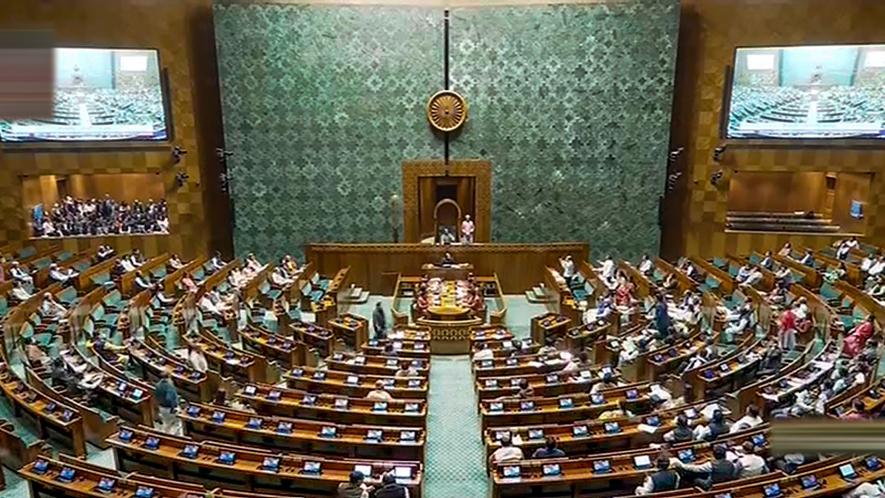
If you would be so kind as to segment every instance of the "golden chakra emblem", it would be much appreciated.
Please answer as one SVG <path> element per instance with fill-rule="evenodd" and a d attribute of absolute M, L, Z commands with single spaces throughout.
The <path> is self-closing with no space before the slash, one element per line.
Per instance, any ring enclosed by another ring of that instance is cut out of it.
<path fill-rule="evenodd" d="M 468 108 L 466 100 L 456 92 L 449 90 L 442 90 L 433 95 L 430 99 L 427 105 L 427 116 L 430 123 L 435 129 L 444 132 L 451 132 L 463 125 L 467 118 Z"/>

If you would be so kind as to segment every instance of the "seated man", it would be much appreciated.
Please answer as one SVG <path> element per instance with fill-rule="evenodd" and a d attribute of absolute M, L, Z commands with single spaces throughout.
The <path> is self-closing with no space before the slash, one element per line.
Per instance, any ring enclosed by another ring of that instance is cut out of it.
<path fill-rule="evenodd" d="M 155 284 L 152 284 L 148 278 L 146 278 L 140 270 L 137 270 L 134 280 L 134 284 L 137 291 L 151 290 L 155 288 Z"/>
<path fill-rule="evenodd" d="M 54 282 L 66 285 L 70 281 L 80 275 L 71 268 L 64 269 L 60 268 L 56 263 L 52 263 L 49 268 L 49 278 Z"/>
<path fill-rule="evenodd" d="M 489 458 L 489 466 L 493 468 L 499 463 L 514 462 L 524 459 L 523 451 L 519 448 L 513 445 L 512 440 L 509 434 L 505 434 L 500 441 L 501 446 L 492 453 Z"/>
<path fill-rule="evenodd" d="M 62 319 L 68 311 L 62 304 L 55 300 L 54 296 L 50 293 L 44 293 L 44 298 L 40 308 L 40 312 L 41 318 L 47 321 L 58 321 Z"/>
<path fill-rule="evenodd" d="M 33 278 L 25 268 L 20 265 L 18 261 L 13 261 L 10 267 L 9 272 L 13 279 L 20 282 L 25 285 L 29 287 L 33 285 Z"/>
<path fill-rule="evenodd" d="M 220 252 L 216 251 L 210 261 L 209 270 L 212 273 L 221 270 L 226 264 L 222 258 Z"/>
<path fill-rule="evenodd" d="M 455 264 L 455 261 L 452 255 L 449 251 L 446 251 L 440 262 L 440 266 L 451 266 Z"/>
<path fill-rule="evenodd" d="M 389 402 L 393 400 L 393 396 L 389 392 L 384 389 L 384 382 L 379 379 L 375 384 L 374 389 L 369 392 L 366 396 L 366 399 L 374 401 L 378 401 Z"/>
<path fill-rule="evenodd" d="M 31 298 L 32 294 L 27 291 L 21 281 L 16 280 L 13 285 L 11 292 L 11 296 L 15 302 L 20 303 L 25 301 Z"/>
<path fill-rule="evenodd" d="M 172 254 L 170 258 L 167 263 L 169 267 L 173 272 L 182 268 L 185 266 L 177 254 Z"/>
<path fill-rule="evenodd" d="M 717 444 L 713 446 L 713 459 L 700 464 L 686 464 L 677 459 L 676 466 L 681 469 L 698 474 L 702 474 L 704 476 L 695 480 L 694 483 L 703 489 L 710 489 L 712 485 L 737 479 L 739 470 L 736 464 L 727 458 L 728 454 L 726 446 L 722 444 Z"/>

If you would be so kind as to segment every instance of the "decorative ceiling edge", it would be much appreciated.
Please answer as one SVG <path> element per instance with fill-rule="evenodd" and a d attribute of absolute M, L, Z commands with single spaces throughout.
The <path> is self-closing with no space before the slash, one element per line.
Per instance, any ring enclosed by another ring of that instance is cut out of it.
<path fill-rule="evenodd" d="M 533 6 L 581 4 L 608 4 L 631 3 L 639 0 L 215 0 L 215 4 L 228 5 L 269 5 L 273 4 L 286 5 L 351 6 L 379 6 L 426 7 L 431 8 L 508 6 Z"/>

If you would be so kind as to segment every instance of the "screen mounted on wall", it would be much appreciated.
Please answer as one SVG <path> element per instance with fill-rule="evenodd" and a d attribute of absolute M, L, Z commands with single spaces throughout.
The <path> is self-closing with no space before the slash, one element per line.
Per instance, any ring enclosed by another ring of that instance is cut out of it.
<path fill-rule="evenodd" d="M 738 48 L 735 53 L 733 81 L 730 96 L 726 138 L 733 139 L 885 139 L 885 44 L 879 45 L 844 45 L 750 48 Z"/>
<path fill-rule="evenodd" d="M 165 141 L 169 139 L 169 129 L 160 70 L 158 52 L 152 49 L 55 48 L 54 53 L 54 101 L 51 115 L 16 121 L 0 121 L 0 140 L 7 143 L 140 141 Z"/>

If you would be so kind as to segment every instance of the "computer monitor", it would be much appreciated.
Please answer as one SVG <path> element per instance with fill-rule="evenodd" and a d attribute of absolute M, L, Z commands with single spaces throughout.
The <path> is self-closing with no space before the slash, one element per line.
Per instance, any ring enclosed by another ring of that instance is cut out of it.
<path fill-rule="evenodd" d="M 235 453 L 228 451 L 221 451 L 218 457 L 218 462 L 227 465 L 231 465 L 235 463 L 236 457 Z"/>
<path fill-rule="evenodd" d="M 372 477 L 372 466 L 370 465 L 358 464 L 354 466 L 354 472 L 359 472 L 365 477 Z"/>
<path fill-rule="evenodd" d="M 554 374 L 550 374 L 545 377 L 545 382 L 549 384 L 558 383 L 560 379 L 558 375 Z"/>
<path fill-rule="evenodd" d="M 696 409 L 694 408 L 688 408 L 683 412 L 687 418 L 692 419 L 696 418 L 698 417 L 698 413 Z"/>
<path fill-rule="evenodd" d="M 711 379 L 715 376 L 715 372 L 711 369 L 707 368 L 709 369 L 704 369 L 702 372 L 702 376 L 707 379 Z"/>
<path fill-rule="evenodd" d="M 590 395 L 591 403 L 594 405 L 600 405 L 605 403 L 605 399 L 602 393 L 593 393 Z"/>
<path fill-rule="evenodd" d="M 271 390 L 267 395 L 267 399 L 270 400 L 275 401 L 281 399 L 281 392 L 277 390 Z"/>
<path fill-rule="evenodd" d="M 528 437 L 530 440 L 534 440 L 543 439 L 544 437 L 544 433 L 543 429 L 529 429 L 528 432 Z"/>
<path fill-rule="evenodd" d="M 813 489 L 819 487 L 819 483 L 817 478 L 813 475 L 806 476 L 801 476 L 801 485 L 803 489 Z"/>
<path fill-rule="evenodd" d="M 197 457 L 199 451 L 199 447 L 193 444 L 189 444 L 184 446 L 181 453 L 184 457 L 192 459 Z"/>
<path fill-rule="evenodd" d="M 156 437 L 147 437 L 145 441 L 144 446 L 149 449 L 154 450 L 158 449 L 160 445 L 160 440 Z"/>
<path fill-rule="evenodd" d="M 763 487 L 763 493 L 766 498 L 774 498 L 778 497 L 782 495 L 782 491 L 778 483 L 773 483 Z"/>
<path fill-rule="evenodd" d="M 347 409 L 349 403 L 347 399 L 343 398 L 336 398 L 334 402 L 334 408 L 339 409 Z"/>
<path fill-rule="evenodd" d="M 303 465 L 303 472 L 311 474 L 317 474 L 321 472 L 321 463 L 314 461 L 305 461 Z"/>
<path fill-rule="evenodd" d="M 493 361 L 491 360 L 482 360 L 480 363 L 480 367 L 483 368 L 492 368 L 493 366 Z"/>
<path fill-rule="evenodd" d="M 417 403 L 412 403 L 408 402 L 406 403 L 405 404 L 404 411 L 407 413 L 417 413 L 419 410 L 419 404 Z"/>
<path fill-rule="evenodd" d="M 367 431 L 366 439 L 372 441 L 381 441 L 383 438 L 383 430 L 371 429 Z"/>
<path fill-rule="evenodd" d="M 301 404 L 304 405 L 313 405 L 315 404 L 317 399 L 316 395 L 308 394 L 306 394 L 302 399 Z"/>
<path fill-rule="evenodd" d="M 650 456 L 646 455 L 638 455 L 633 458 L 635 468 L 640 470 L 645 469 L 651 468 L 652 465 Z"/>
<path fill-rule="evenodd" d="M 654 427 L 660 426 L 661 422 L 660 417 L 656 415 L 648 416 L 645 420 L 645 424 L 651 426 L 656 426 Z"/>
<path fill-rule="evenodd" d="M 544 464 L 542 468 L 542 472 L 543 476 L 548 477 L 557 476 L 561 475 L 561 468 L 559 464 Z"/>
<path fill-rule="evenodd" d="M 295 368 L 291 370 L 291 375 L 294 377 L 299 377 L 303 376 L 304 372 L 304 368 Z"/>
<path fill-rule="evenodd" d="M 61 418 L 64 422 L 68 422 L 72 420 L 75 416 L 74 412 L 68 409 L 66 409 L 62 411 Z"/>
<path fill-rule="evenodd" d="M 504 431 L 495 431 L 494 434 L 495 440 L 498 441 L 502 440 L 502 439 L 511 437 L 511 432 L 508 430 Z"/>
<path fill-rule="evenodd" d="M 375 402 L 373 405 L 373 411 L 379 412 L 383 412 L 388 410 L 388 403 L 386 402 Z"/>
<path fill-rule="evenodd" d="M 865 459 L 865 466 L 868 470 L 873 471 L 878 470 L 882 465 L 879 459 L 875 456 L 870 456 Z"/>
<path fill-rule="evenodd" d="M 639 394 L 638 390 L 634 389 L 629 389 L 631 390 L 626 391 L 625 396 L 627 400 L 635 400 L 638 398 Z"/>
<path fill-rule="evenodd" d="M 116 480 L 111 478 L 102 477 L 97 485 L 97 489 L 101 492 L 105 493 L 109 493 L 113 491 L 116 484 Z"/>
<path fill-rule="evenodd" d="M 312 377 L 316 380 L 324 380 L 326 377 L 326 372 L 324 371 L 315 371 Z"/>
<path fill-rule="evenodd" d="M 252 429 L 260 429 L 263 424 L 263 419 L 256 417 L 251 417 L 246 424 L 247 428 Z"/>
<path fill-rule="evenodd" d="M 604 423 L 604 429 L 605 433 L 610 434 L 618 433 L 621 430 L 618 422 L 608 422 Z"/>
<path fill-rule="evenodd" d="M 76 473 L 74 469 L 69 467 L 63 467 L 60 472 L 57 479 L 61 482 L 69 483 L 73 481 L 75 477 Z"/>
<path fill-rule="evenodd" d="M 854 479 L 858 476 L 852 464 L 848 463 L 843 465 L 838 468 L 839 472 L 842 478 L 848 480 Z"/>
<path fill-rule="evenodd" d="M 535 406 L 533 401 L 521 401 L 520 404 L 520 410 L 523 411 L 530 411 L 534 410 L 534 406 Z"/>
<path fill-rule="evenodd" d="M 201 409 L 199 406 L 189 405 L 186 411 L 186 414 L 190 417 L 194 418 L 199 416 Z"/>
<path fill-rule="evenodd" d="M 143 486 L 138 486 L 135 493 L 135 498 L 152 498 L 155 493 L 153 487 Z"/>
<path fill-rule="evenodd" d="M 403 466 L 395 466 L 394 469 L 394 475 L 396 479 L 412 479 L 412 468 Z"/>
<path fill-rule="evenodd" d="M 585 437 L 588 435 L 589 431 L 587 426 L 585 425 L 576 425 L 578 426 L 573 426 L 572 431 L 573 436 L 576 437 Z"/>
<path fill-rule="evenodd" d="M 485 387 L 489 388 L 493 387 L 497 387 L 498 383 L 497 379 L 486 379 L 484 382 Z"/>
<path fill-rule="evenodd" d="M 506 366 L 514 366 L 518 364 L 518 360 L 515 358 L 507 358 L 505 361 Z"/>
<path fill-rule="evenodd" d="M 727 363 L 723 363 L 719 365 L 719 369 L 723 372 L 729 372 L 731 368 L 729 364 Z"/>
<path fill-rule="evenodd" d="M 354 375 L 350 375 L 346 377 L 345 383 L 353 385 L 355 385 L 359 384 L 359 377 Z"/>
<path fill-rule="evenodd" d="M 223 412 L 219 411 L 215 410 L 217 411 L 214 411 L 211 418 L 213 422 L 220 423 L 224 421 L 225 419 L 226 414 Z"/>
<path fill-rule="evenodd" d="M 265 457 L 262 463 L 262 469 L 268 471 L 275 472 L 279 472 L 280 461 L 280 457 Z"/>
<path fill-rule="evenodd" d="M 609 460 L 598 460 L 593 462 L 593 473 L 606 473 L 611 471 L 611 464 Z"/>
<path fill-rule="evenodd" d="M 332 438 L 336 437 L 337 433 L 337 428 L 333 426 L 325 426 L 321 428 L 320 435 L 321 437 Z"/>
<path fill-rule="evenodd" d="M 766 444 L 766 440 L 764 435 L 762 434 L 757 434 L 753 436 L 752 436 L 751 440 L 754 445 L 758 447 L 762 447 Z"/>
<path fill-rule="evenodd" d="M 414 431 L 401 431 L 400 434 L 400 441 L 415 441 L 416 439 L 416 432 Z"/>
<path fill-rule="evenodd" d="M 43 474 L 47 471 L 49 466 L 49 462 L 43 459 L 37 459 L 34 464 L 33 471 L 38 474 Z"/>
<path fill-rule="evenodd" d="M 139 400 L 143 397 L 144 393 L 142 389 L 137 388 L 132 391 L 131 396 L 135 401 Z"/>
<path fill-rule="evenodd" d="M 501 402 L 491 402 L 489 405 L 489 411 L 494 412 L 498 412 L 503 411 L 505 405 Z"/>
<path fill-rule="evenodd" d="M 293 426 L 294 425 L 290 422 L 279 422 L 277 428 L 277 432 L 283 434 L 291 434 Z"/>
<path fill-rule="evenodd" d="M 690 449 L 686 449 L 678 451 L 677 456 L 680 461 L 684 463 L 689 463 L 695 460 L 695 456 L 693 450 L 689 448 Z"/>
<path fill-rule="evenodd" d="M 563 398 L 559 399 L 559 407 L 565 409 L 571 408 L 574 406 L 574 402 L 572 398 Z"/>
<path fill-rule="evenodd" d="M 503 469 L 503 476 L 506 478 L 516 478 L 520 477 L 521 473 L 521 466 L 505 466 Z"/>
<path fill-rule="evenodd" d="M 412 388 L 412 389 L 421 387 L 421 380 L 419 379 L 410 379 L 407 384 L 408 388 Z"/>
<path fill-rule="evenodd" d="M 132 431 L 127 429 L 122 429 L 119 433 L 118 438 L 122 441 L 127 443 L 132 441 L 134 435 Z"/>

